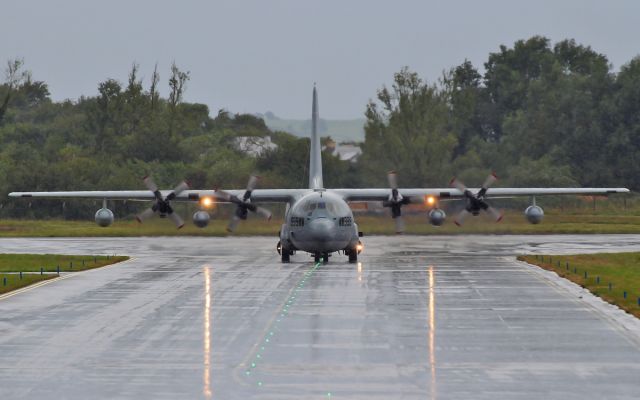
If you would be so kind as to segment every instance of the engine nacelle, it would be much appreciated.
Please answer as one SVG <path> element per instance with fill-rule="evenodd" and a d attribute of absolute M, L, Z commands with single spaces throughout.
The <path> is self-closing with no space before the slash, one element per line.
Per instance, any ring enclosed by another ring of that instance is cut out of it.
<path fill-rule="evenodd" d="M 428 212 L 429 223 L 435 226 L 440 226 L 444 223 L 446 218 L 446 214 L 443 209 L 435 208 L 431 210 Z"/>
<path fill-rule="evenodd" d="M 544 216 L 544 212 L 542 208 L 536 205 L 530 205 L 525 211 L 525 216 L 529 223 L 534 224 L 538 224 L 542 221 Z"/>
<path fill-rule="evenodd" d="M 113 222 L 114 220 L 114 216 L 113 212 L 109 209 L 105 207 L 103 207 L 96 212 L 95 217 L 95 221 L 98 225 L 102 227 L 106 227 L 110 226 Z"/>
<path fill-rule="evenodd" d="M 208 224 L 210 220 L 210 216 L 208 212 L 204 211 L 200 210 L 202 211 L 198 211 L 193 214 L 193 224 L 200 228 L 205 228 Z"/>

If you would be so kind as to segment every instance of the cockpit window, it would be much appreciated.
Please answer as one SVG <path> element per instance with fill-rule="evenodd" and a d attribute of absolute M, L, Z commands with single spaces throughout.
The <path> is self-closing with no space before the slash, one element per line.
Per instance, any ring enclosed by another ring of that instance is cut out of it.
<path fill-rule="evenodd" d="M 316 203 L 312 201 L 307 201 L 304 206 L 304 211 L 306 212 L 310 212 L 314 211 L 316 207 Z"/>
<path fill-rule="evenodd" d="M 339 201 L 326 201 L 317 199 L 319 200 L 309 200 L 305 202 L 301 208 L 302 211 L 309 216 L 317 210 L 321 210 L 331 215 L 338 216 L 342 216 L 350 211 L 347 205 Z"/>

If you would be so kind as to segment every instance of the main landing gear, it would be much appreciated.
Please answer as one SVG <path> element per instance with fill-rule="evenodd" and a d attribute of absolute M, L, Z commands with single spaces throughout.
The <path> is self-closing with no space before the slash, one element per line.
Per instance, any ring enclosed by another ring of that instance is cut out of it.
<path fill-rule="evenodd" d="M 361 241 L 358 241 L 358 242 L 354 248 L 344 250 L 345 253 L 348 257 L 349 263 L 357 263 L 358 259 L 358 254 L 359 254 L 363 251 L 364 247 L 364 246 Z"/>
<path fill-rule="evenodd" d="M 351 250 L 350 250 L 347 252 L 349 263 L 357 263 L 358 259 L 358 256 L 357 251 Z"/>
<path fill-rule="evenodd" d="M 280 241 L 279 241 L 276 246 L 277 252 L 281 255 L 281 259 L 282 263 L 289 263 L 290 261 L 290 257 L 293 253 L 293 251 L 288 249 L 284 248 L 283 247 Z"/>

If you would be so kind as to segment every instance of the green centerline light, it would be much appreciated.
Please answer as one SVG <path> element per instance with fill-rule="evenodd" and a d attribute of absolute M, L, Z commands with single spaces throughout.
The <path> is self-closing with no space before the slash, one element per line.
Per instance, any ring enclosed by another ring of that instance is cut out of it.
<path fill-rule="evenodd" d="M 320 267 L 321 263 L 316 263 L 312 269 L 303 274 L 303 278 L 299 282 L 297 286 L 292 292 L 289 296 L 280 313 L 280 318 L 276 319 L 272 324 L 271 328 L 273 328 L 273 324 L 281 322 L 282 318 L 286 317 L 289 311 L 289 308 L 293 303 L 296 298 L 297 292 L 304 287 L 307 279 L 311 277 L 316 270 Z M 257 365 L 256 361 L 262 359 L 262 354 L 258 353 L 255 356 L 255 361 L 251 363 L 251 368 L 245 371 L 246 376 L 251 376 L 251 369 L 255 369 Z M 270 343 L 270 337 L 274 337 L 274 330 L 272 329 L 264 339 L 264 343 Z M 257 381 L 257 386 L 262 387 L 263 385 L 263 381 Z M 260 351 L 265 351 L 265 345 L 260 347 Z M 327 397 L 331 397 L 331 392 L 327 392 Z"/>

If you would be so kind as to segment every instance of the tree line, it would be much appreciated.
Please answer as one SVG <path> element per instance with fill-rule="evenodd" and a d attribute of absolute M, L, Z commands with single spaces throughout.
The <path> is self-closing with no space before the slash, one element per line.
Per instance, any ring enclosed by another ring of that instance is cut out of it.
<path fill-rule="evenodd" d="M 398 170 L 402 186 L 445 186 L 454 174 L 472 186 L 479 185 L 489 171 L 496 171 L 507 186 L 626 186 L 636 190 L 640 185 L 638 158 L 640 142 L 640 58 L 635 58 L 614 73 L 606 56 L 568 39 L 552 45 L 547 38 L 536 36 L 489 54 L 482 73 L 469 60 L 444 72 L 441 78 L 430 83 L 406 67 L 394 75 L 391 87 L 383 86 L 366 106 L 365 140 L 361 159 L 356 163 L 343 162 L 328 153 L 324 154 L 325 184 L 329 187 L 386 186 L 386 171 Z M 213 116 L 206 105 L 183 101 L 191 75 L 173 63 L 164 82 L 156 66 L 148 82 L 142 82 L 138 65 L 132 64 L 126 82 L 108 78 L 97 85 L 97 94 L 72 101 L 52 101 L 46 82 L 35 80 L 21 59 L 8 60 L 0 89 L 0 217 L 36 217 L 61 216 L 84 219 L 97 208 L 91 201 L 70 201 L 61 206 L 61 201 L 38 201 L 37 206 L 5 198 L 8 192 L 26 190 L 97 190 L 144 189 L 140 177 L 151 173 L 162 187 L 170 187 L 185 178 L 196 188 L 242 188 L 252 172 L 263 176 L 261 187 L 306 187 L 309 140 L 269 130 L 262 119 L 249 114 L 231 114 L 222 109 Z M 235 147 L 236 136 L 270 136 L 279 147 L 254 158 L 244 154 Z M 139 206 L 130 203 L 119 205 L 119 212 L 133 213 Z M 159 93 L 159 86 L 167 83 L 170 94 L 164 99 Z"/>
<path fill-rule="evenodd" d="M 489 171 L 494 171 L 511 186 L 627 186 L 633 189 L 640 188 L 640 57 L 634 58 L 614 73 L 606 56 L 571 40 L 564 40 L 552 46 L 548 38 L 535 36 L 529 39 L 517 41 L 512 47 L 500 46 L 499 51 L 489 54 L 482 74 L 469 60 L 447 71 L 439 81 L 427 83 L 407 67 L 395 74 L 392 86 L 379 89 L 376 100 L 368 103 L 362 171 L 370 183 L 382 184 L 385 169 L 393 168 L 402 171 L 404 184 L 420 186 L 443 186 L 455 174 L 478 186 Z"/>

